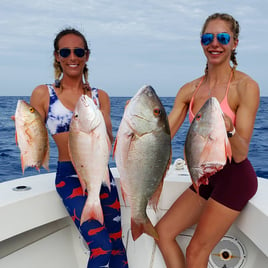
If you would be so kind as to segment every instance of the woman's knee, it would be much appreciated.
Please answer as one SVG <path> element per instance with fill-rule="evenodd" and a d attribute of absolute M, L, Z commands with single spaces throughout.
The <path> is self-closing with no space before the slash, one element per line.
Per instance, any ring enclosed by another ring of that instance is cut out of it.
<path fill-rule="evenodd" d="M 167 247 L 165 246 L 171 242 L 174 242 L 176 240 L 176 236 L 173 236 L 168 230 L 168 228 L 160 223 L 156 225 L 155 228 L 158 235 L 158 240 L 156 240 L 157 245 L 161 248 L 162 247 Z"/>
<path fill-rule="evenodd" d="M 201 245 L 198 241 L 191 241 L 187 248 L 186 249 L 186 262 L 189 267 L 206 267 L 210 253 L 210 250 L 207 250 L 205 245 Z"/>

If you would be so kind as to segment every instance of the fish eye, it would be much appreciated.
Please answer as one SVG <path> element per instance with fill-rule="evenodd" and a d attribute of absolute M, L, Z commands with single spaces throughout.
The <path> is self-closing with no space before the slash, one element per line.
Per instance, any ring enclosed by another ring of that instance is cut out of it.
<path fill-rule="evenodd" d="M 198 122 L 200 120 L 202 116 L 201 113 L 198 113 L 195 118 Z"/>
<path fill-rule="evenodd" d="M 35 111 L 36 110 L 32 107 L 30 107 L 29 110 L 31 113 L 34 113 Z"/>
<path fill-rule="evenodd" d="M 153 111 L 153 113 L 155 116 L 159 116 L 161 114 L 161 110 L 159 108 L 155 108 Z"/>
<path fill-rule="evenodd" d="M 74 117 L 77 118 L 78 118 L 78 114 L 75 114 Z"/>

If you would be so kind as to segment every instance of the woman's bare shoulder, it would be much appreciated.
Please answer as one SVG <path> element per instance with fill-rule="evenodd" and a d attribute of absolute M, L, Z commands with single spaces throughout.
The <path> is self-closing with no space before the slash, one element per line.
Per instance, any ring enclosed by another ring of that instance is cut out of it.
<path fill-rule="evenodd" d="M 179 90 L 177 94 L 177 96 L 181 97 L 183 99 L 187 102 L 190 102 L 191 99 L 193 94 L 197 88 L 200 83 L 202 79 L 202 76 L 184 84 Z"/>
<path fill-rule="evenodd" d="M 49 93 L 46 85 L 40 85 L 35 88 L 34 89 L 31 95 L 30 101 L 31 105 L 37 109 L 41 115 L 45 118 L 46 114 L 47 114 L 49 99 Z"/>
<path fill-rule="evenodd" d="M 252 110 L 256 111 L 258 107 L 259 103 L 260 95 L 260 91 L 258 83 L 251 77 L 247 74 L 243 72 L 239 71 L 235 71 L 235 78 L 236 84 L 235 89 L 235 93 L 233 96 L 233 100 L 235 100 L 237 105 L 237 107 L 246 107 L 247 110 L 250 107 L 252 107 Z"/>
<path fill-rule="evenodd" d="M 250 99 L 252 97 L 250 96 L 259 95 L 259 91 L 260 91 L 258 83 L 251 77 L 247 74 L 243 72 L 239 71 L 236 71 L 235 75 L 235 79 L 237 82 L 237 92 L 240 97 L 247 97 L 247 95 Z"/>
<path fill-rule="evenodd" d="M 32 94 L 31 96 L 34 97 L 46 97 L 48 96 L 48 92 L 47 85 L 39 85 L 33 89 Z"/>
<path fill-rule="evenodd" d="M 240 71 L 236 71 L 235 74 L 236 81 L 238 82 L 238 87 L 242 87 L 249 86 L 257 87 L 257 88 L 259 87 L 258 84 L 252 77 L 245 73 Z"/>

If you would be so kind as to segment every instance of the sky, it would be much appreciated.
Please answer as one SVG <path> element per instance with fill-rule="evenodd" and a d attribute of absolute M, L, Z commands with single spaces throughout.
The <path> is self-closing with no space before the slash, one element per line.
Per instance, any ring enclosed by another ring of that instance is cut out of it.
<path fill-rule="evenodd" d="M 30 96 L 32 91 L 37 85 L 54 82 L 53 63 L 53 42 L 56 35 L 59 31 L 67 27 L 74 27 L 84 34 L 89 43 L 91 54 L 88 64 L 89 70 L 89 81 L 92 86 L 104 89 L 111 96 L 133 96 L 142 85 L 149 84 L 153 86 L 159 96 L 175 96 L 180 87 L 187 82 L 203 75 L 206 62 L 200 43 L 200 32 L 205 19 L 214 12 L 225 12 L 231 14 L 239 21 L 241 29 L 237 51 L 238 69 L 246 73 L 259 83 L 261 96 L 268 96 L 268 70 L 267 66 L 268 56 L 268 2 L 261 0 L 227 0 L 223 1 L 201 0 L 72 0 L 0 0 L 0 96 Z"/>

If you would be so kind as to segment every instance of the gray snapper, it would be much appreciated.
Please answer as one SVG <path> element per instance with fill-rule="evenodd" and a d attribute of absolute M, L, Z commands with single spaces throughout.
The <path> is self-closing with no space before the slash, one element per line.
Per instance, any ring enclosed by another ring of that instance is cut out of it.
<path fill-rule="evenodd" d="M 231 146 L 227 135 L 223 115 L 219 102 L 215 97 L 211 97 L 204 104 L 196 115 L 191 124 L 187 134 L 184 149 L 185 158 L 190 175 L 194 186 L 198 193 L 198 191 L 200 184 L 208 184 L 208 178 L 223 168 L 226 163 L 228 157 L 231 162 L 232 155 Z"/>
<path fill-rule="evenodd" d="M 100 195 L 100 189 L 103 182 L 109 187 L 110 187 L 108 164 L 111 145 L 107 132 L 105 122 L 102 113 L 95 104 L 91 98 L 86 95 L 82 95 L 76 105 L 70 125 L 69 138 L 68 146 L 72 162 L 78 175 L 83 191 L 84 196 L 87 189 L 88 196 L 81 215 L 81 224 L 90 219 L 96 219 L 103 225 L 103 212 L 101 207 L 99 193 Z"/>
<path fill-rule="evenodd" d="M 156 209 L 159 198 L 161 193 L 164 177 L 169 165 L 171 157 L 171 138 L 167 115 L 163 106 L 154 89 L 150 86 L 143 86 L 130 101 L 126 107 L 118 131 L 114 148 L 114 154 L 117 166 L 120 176 L 120 181 L 124 202 L 128 201 L 131 208 L 131 228 L 133 240 L 136 240 L 142 233 L 146 233 L 158 240 L 158 235 L 146 213 L 147 204 L 149 203 Z"/>

